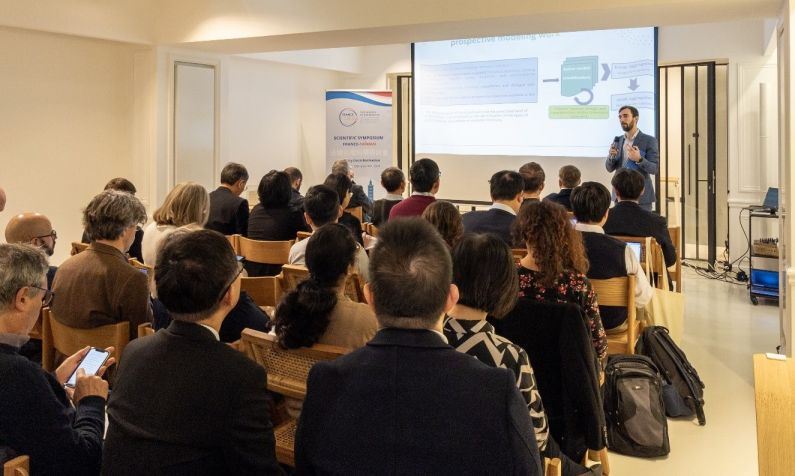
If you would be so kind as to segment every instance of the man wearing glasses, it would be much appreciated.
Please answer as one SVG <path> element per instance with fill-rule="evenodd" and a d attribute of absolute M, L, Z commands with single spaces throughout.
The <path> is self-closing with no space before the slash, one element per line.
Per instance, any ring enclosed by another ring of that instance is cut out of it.
<path fill-rule="evenodd" d="M 53 374 L 47 373 L 39 366 L 19 354 L 20 347 L 25 343 L 42 307 L 48 305 L 54 294 L 46 288 L 45 274 L 48 266 L 45 254 L 30 245 L 12 244 L 0 244 L 0 383 L 0 462 L 18 455 L 30 455 L 31 474 L 86 474 L 97 473 L 100 467 L 105 404 L 108 393 L 108 383 L 100 378 L 106 368 L 115 362 L 112 357 L 96 376 L 86 376 L 83 370 L 78 371 L 75 388 L 64 389 L 64 385 L 89 349 L 88 347 L 67 358 Z"/>
<path fill-rule="evenodd" d="M 219 331 L 228 314 L 238 301 L 243 263 L 238 261 L 227 239 L 216 231 L 201 230 L 190 232 L 176 232 L 165 239 L 158 255 L 154 274 L 158 297 L 168 310 L 173 320 L 168 327 L 151 336 L 134 340 L 126 347 L 108 407 L 109 426 L 103 456 L 103 474 L 122 475 L 160 474 L 283 474 L 276 460 L 273 427 L 269 417 L 265 370 L 243 354 L 219 340 Z"/>
<path fill-rule="evenodd" d="M 31 212 L 25 212 L 12 217 L 8 223 L 5 230 L 5 238 L 8 243 L 12 243 L 29 244 L 40 249 L 49 257 L 53 255 L 57 237 L 57 233 L 52 227 L 50 220 L 43 214 Z M 47 274 L 47 288 L 51 289 L 53 279 L 58 268 L 50 265 Z"/>

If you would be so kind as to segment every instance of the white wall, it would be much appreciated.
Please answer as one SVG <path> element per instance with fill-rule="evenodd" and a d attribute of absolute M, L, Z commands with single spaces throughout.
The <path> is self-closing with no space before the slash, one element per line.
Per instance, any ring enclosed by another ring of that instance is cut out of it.
<path fill-rule="evenodd" d="M 69 255 L 70 241 L 79 241 L 82 233 L 81 210 L 109 179 L 118 176 L 129 176 L 133 171 L 133 75 L 134 55 L 140 48 L 113 42 L 85 39 L 20 30 L 0 28 L 0 64 L 6 65 L 0 75 L 0 115 L 2 122 L 0 129 L 0 155 L 2 162 L 0 185 L 6 189 L 8 196 L 6 210 L 0 214 L 0 230 L 4 230 L 8 219 L 14 214 L 26 211 L 39 212 L 49 216 L 59 236 L 53 263 L 58 264 Z"/>

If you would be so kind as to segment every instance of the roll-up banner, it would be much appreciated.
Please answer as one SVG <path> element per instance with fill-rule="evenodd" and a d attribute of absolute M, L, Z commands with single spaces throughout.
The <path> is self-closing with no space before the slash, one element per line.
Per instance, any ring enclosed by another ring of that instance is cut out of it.
<path fill-rule="evenodd" d="M 346 159 L 354 174 L 354 182 L 362 187 L 371 200 L 383 198 L 386 192 L 380 185 L 380 173 L 392 165 L 392 91 L 356 90 L 326 90 L 326 151 L 327 171 L 331 169 L 332 164 L 337 160 Z"/>

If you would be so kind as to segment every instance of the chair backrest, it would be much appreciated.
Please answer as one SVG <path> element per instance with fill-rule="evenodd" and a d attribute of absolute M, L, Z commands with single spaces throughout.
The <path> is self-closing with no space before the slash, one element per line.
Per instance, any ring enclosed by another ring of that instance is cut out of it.
<path fill-rule="evenodd" d="M 352 300 L 352 301 L 362 303 L 366 302 L 364 295 L 364 283 L 362 277 L 357 273 L 353 273 L 347 276 L 345 292 L 346 296 Z"/>
<path fill-rule="evenodd" d="M 238 253 L 243 256 L 250 262 L 265 264 L 283 265 L 289 263 L 289 251 L 294 242 L 293 240 L 285 241 L 265 241 L 253 240 L 240 236 L 238 239 L 239 248 Z"/>
<path fill-rule="evenodd" d="M 513 248 L 512 251 L 514 262 L 518 264 L 520 260 L 526 256 L 527 254 L 527 249 L 525 248 Z"/>
<path fill-rule="evenodd" d="M 590 279 L 591 283 L 596 293 L 598 302 L 600 306 L 606 306 L 627 307 L 628 310 L 635 308 L 635 275 L 626 276 L 604 279 Z"/>
<path fill-rule="evenodd" d="M 270 306 L 275 307 L 280 301 L 282 293 L 282 283 L 279 277 L 268 276 L 264 277 L 245 277 L 241 278 L 241 290 L 246 292 L 258 306 Z"/>
<path fill-rule="evenodd" d="M 289 292 L 297 287 L 298 283 L 308 278 L 309 274 L 308 269 L 303 265 L 296 265 L 286 264 L 282 266 L 282 284 L 284 292 Z"/>
<path fill-rule="evenodd" d="M 72 242 L 71 245 L 71 253 L 69 253 L 73 256 L 87 249 L 89 245 L 89 244 L 84 243 L 80 242 Z"/>
<path fill-rule="evenodd" d="M 8 461 L 3 464 L 3 476 L 29 476 L 29 456 L 25 455 L 21 455 L 23 456 L 18 456 Z"/>
<path fill-rule="evenodd" d="M 371 223 L 365 223 L 364 225 L 363 223 L 363 228 L 366 233 L 374 237 L 378 237 L 378 227 L 375 225 Z"/>
<path fill-rule="evenodd" d="M 264 367 L 267 372 L 267 386 L 268 390 L 287 396 L 304 400 L 306 393 L 306 381 L 310 370 L 316 362 L 332 360 L 347 353 L 349 349 L 326 345 L 317 344 L 309 348 L 289 349 L 283 349 L 278 343 L 276 336 L 246 328 L 241 335 L 241 344 L 245 353 L 256 362 Z"/>
<path fill-rule="evenodd" d="M 151 323 L 143 323 L 138 326 L 137 330 L 137 334 L 138 338 L 154 335 L 156 331 L 153 328 Z"/>
<path fill-rule="evenodd" d="M 54 369 L 53 349 L 68 357 L 87 346 L 97 347 L 103 349 L 111 346 L 116 347 L 113 356 L 119 361 L 124 349 L 129 341 L 130 323 L 126 321 L 99 327 L 87 329 L 72 328 L 57 321 L 50 309 L 45 309 L 43 313 L 42 346 L 42 366 L 49 371 Z"/>
<path fill-rule="evenodd" d="M 237 234 L 232 234 L 234 235 L 225 235 L 236 254 L 239 254 L 239 239 L 241 235 Z"/>
<path fill-rule="evenodd" d="M 489 319 L 498 334 L 508 339 L 526 350 L 533 367 L 552 433 L 560 443 L 564 452 L 570 456 L 583 452 L 585 448 L 600 449 L 605 446 L 604 437 L 605 420 L 598 379 L 598 364 L 582 310 L 575 304 L 547 303 L 524 297 L 519 299 L 514 309 L 503 319 Z"/>
<path fill-rule="evenodd" d="M 362 208 L 363 207 L 360 206 L 356 207 L 352 207 L 345 210 L 358 219 L 360 223 L 363 222 L 363 213 Z"/>
<path fill-rule="evenodd" d="M 130 258 L 128 261 L 135 268 L 146 272 L 147 276 L 154 276 L 153 274 L 154 268 L 141 262 L 134 258 Z"/>
<path fill-rule="evenodd" d="M 304 239 L 308 239 L 312 234 L 312 232 L 302 231 L 298 231 L 297 234 L 295 242 L 297 243 L 298 242 Z"/>

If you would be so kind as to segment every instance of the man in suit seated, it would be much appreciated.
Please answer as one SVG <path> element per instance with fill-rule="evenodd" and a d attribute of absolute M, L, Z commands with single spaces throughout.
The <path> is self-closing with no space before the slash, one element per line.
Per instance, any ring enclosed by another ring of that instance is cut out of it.
<path fill-rule="evenodd" d="M 512 246 L 511 229 L 523 200 L 524 182 L 522 177 L 518 172 L 504 170 L 494 174 L 490 180 L 490 193 L 493 203 L 489 210 L 483 211 L 473 211 L 464 214 L 462 218 L 465 233 L 493 233 L 510 246 Z"/>
<path fill-rule="evenodd" d="M 605 234 L 602 227 L 606 222 L 611 201 L 610 193 L 605 186 L 597 182 L 585 182 L 573 190 L 571 197 L 572 210 L 577 221 L 575 228 L 582 233 L 585 248 L 590 266 L 587 273 L 588 279 L 606 279 L 630 275 L 635 275 L 635 304 L 637 308 L 644 308 L 652 298 L 653 290 L 635 254 L 626 243 Z M 618 327 L 627 319 L 627 312 L 625 308 L 610 306 L 600 306 L 600 313 L 603 325 L 606 330 Z"/>
<path fill-rule="evenodd" d="M 413 191 L 411 196 L 392 207 L 389 216 L 389 220 L 401 217 L 421 216 L 424 210 L 435 200 L 435 196 L 439 189 L 441 173 L 437 164 L 431 159 L 423 158 L 414 162 L 411 167 L 409 173 Z"/>
<path fill-rule="evenodd" d="M 381 226 L 388 220 L 390 212 L 393 206 L 403 200 L 403 195 L 406 185 L 405 177 L 402 171 L 396 167 L 389 167 L 382 172 L 381 177 L 381 183 L 388 193 L 384 199 L 376 200 L 374 203 L 372 219 L 372 224 L 376 226 Z"/>
<path fill-rule="evenodd" d="M 87 376 L 79 370 L 74 389 L 65 389 L 64 385 L 89 349 L 85 348 L 69 358 L 52 374 L 43 371 L 41 367 L 19 354 L 20 348 L 27 340 L 42 307 L 48 304 L 53 295 L 46 289 L 47 260 L 43 253 L 29 245 L 13 244 L 0 244 L 0 383 L 0 462 L 22 454 L 30 456 L 31 474 L 97 474 L 100 469 L 105 405 L 109 385 L 98 376 Z"/>
<path fill-rule="evenodd" d="M 337 223 L 344 210 L 340 206 L 337 193 L 329 187 L 324 185 L 316 185 L 309 189 L 304 200 L 304 218 L 311 228 L 313 232 L 322 226 L 329 223 Z M 304 239 L 297 242 L 291 247 L 288 258 L 289 264 L 305 265 L 305 256 L 308 239 Z M 356 263 L 357 271 L 365 282 L 369 280 L 369 258 L 364 248 L 357 244 Z"/>
<path fill-rule="evenodd" d="M 417 218 L 391 221 L 382 230 L 371 257 L 371 282 L 364 289 L 381 329 L 366 346 L 336 360 L 316 364 L 309 373 L 306 396 L 296 433 L 296 469 L 299 474 L 376 474 L 400 472 L 406 474 L 541 474 L 539 455 L 526 404 L 517 389 L 514 376 L 509 370 L 490 367 L 449 346 L 442 332 L 442 317 L 457 302 L 458 290 L 452 283 L 452 265 L 447 246 L 430 224 Z"/>
<path fill-rule="evenodd" d="M 303 203 L 304 197 L 301 195 L 300 190 L 303 178 L 302 173 L 297 167 L 288 167 L 283 171 L 288 174 L 291 183 L 292 193 L 289 204 L 289 208 L 293 211 L 303 211 Z"/>
<path fill-rule="evenodd" d="M 540 200 L 540 195 L 544 188 L 545 180 L 545 174 L 543 169 L 537 162 L 529 162 L 520 167 L 519 172 L 521 174 L 524 181 L 524 200 L 521 206 L 526 206 L 533 202 Z"/>
<path fill-rule="evenodd" d="M 246 190 L 249 174 L 243 165 L 236 163 L 227 163 L 221 171 L 221 185 L 215 190 L 209 194 L 210 200 L 210 207 L 209 218 L 204 228 L 214 230 L 225 235 L 239 234 L 247 237 L 249 215 L 250 211 L 248 200 L 239 196 Z"/>
<path fill-rule="evenodd" d="M 12 243 L 29 244 L 42 250 L 49 258 L 53 255 L 57 237 L 57 233 L 52 227 L 50 220 L 43 214 L 30 212 L 26 212 L 13 216 L 9 221 L 5 230 L 6 243 Z M 47 274 L 47 287 L 51 290 L 53 280 L 58 268 L 55 266 L 49 266 Z"/>
<path fill-rule="evenodd" d="M 362 186 L 355 183 L 354 178 L 354 172 L 346 159 L 336 160 L 332 165 L 331 172 L 333 174 L 339 173 L 348 176 L 352 182 L 352 186 L 351 190 L 352 196 L 348 205 L 348 209 L 353 208 L 362 207 L 362 214 L 363 222 L 368 222 L 373 212 L 373 203 L 364 191 Z"/>
<path fill-rule="evenodd" d="M 619 109 L 619 121 L 624 134 L 616 137 L 610 148 L 608 156 L 605 161 L 605 167 L 608 172 L 619 171 L 623 169 L 635 170 L 644 177 L 644 190 L 638 201 L 640 207 L 650 212 L 656 200 L 653 182 L 651 176 L 659 173 L 659 149 L 657 139 L 640 131 L 638 127 L 639 117 L 639 111 L 633 106 L 624 106 Z"/>
<path fill-rule="evenodd" d="M 620 169 L 614 176 L 611 183 L 619 202 L 610 211 L 603 230 L 608 234 L 622 236 L 653 237 L 662 248 L 665 264 L 668 267 L 676 263 L 676 251 L 669 234 L 666 218 L 642 208 L 638 202 L 643 193 L 644 187 L 644 178 L 638 171 L 627 169 Z"/>
<path fill-rule="evenodd" d="M 548 195 L 543 199 L 558 203 L 564 206 L 568 211 L 572 211 L 570 200 L 572 189 L 580 184 L 581 174 L 578 168 L 572 165 L 565 165 L 559 169 L 559 180 L 560 192 Z"/>
<path fill-rule="evenodd" d="M 191 232 L 177 232 L 168 237 L 159 253 L 154 274 L 158 297 L 174 318 L 169 327 L 150 336 L 133 341 L 125 350 L 108 407 L 109 425 L 103 455 L 103 474 L 114 475 L 167 474 L 282 474 L 275 456 L 275 443 L 272 424 L 269 417 L 265 370 L 240 352 L 219 341 L 219 329 L 226 316 L 238 301 L 242 268 L 227 240 L 215 231 L 202 230 Z"/>

